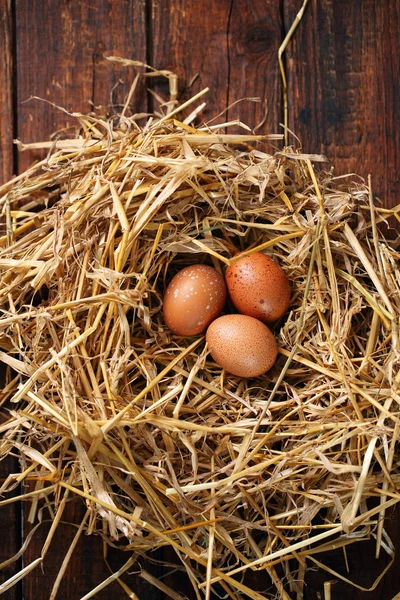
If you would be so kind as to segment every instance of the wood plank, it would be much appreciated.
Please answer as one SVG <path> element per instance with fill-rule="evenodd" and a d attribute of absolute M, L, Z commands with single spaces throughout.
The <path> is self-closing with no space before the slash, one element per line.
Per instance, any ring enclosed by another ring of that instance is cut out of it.
<path fill-rule="evenodd" d="M 169 3 L 158 0 L 152 0 L 152 35 L 153 47 L 151 58 L 153 65 L 160 69 L 168 69 L 178 74 L 180 84 L 179 89 L 180 97 L 183 101 L 208 86 L 211 90 L 205 98 L 207 105 L 200 117 L 206 122 L 225 110 L 233 102 L 248 97 L 259 97 L 262 101 L 256 103 L 248 101 L 241 102 L 214 122 L 239 118 L 253 128 L 266 116 L 266 122 L 261 131 L 276 132 L 281 118 L 281 87 L 278 75 L 277 50 L 280 43 L 282 27 L 278 2 L 259 0 L 223 0 L 216 2 L 209 0 L 203 2 L 200 11 L 198 3 L 179 0 Z M 156 92 L 168 95 L 167 81 L 159 79 L 154 87 Z"/>
<path fill-rule="evenodd" d="M 236 105 L 229 110 L 229 119 L 240 119 L 253 128 L 263 123 L 256 133 L 282 133 L 280 125 L 283 119 L 282 94 L 282 89 L 277 56 L 282 37 L 282 17 L 280 9 L 280 3 L 262 0 L 236 0 L 232 3 L 232 7 L 228 29 L 228 52 L 229 74 L 227 100 L 228 105 L 244 97 L 259 98 L 259 102 L 244 101 Z"/>
<path fill-rule="evenodd" d="M 39 100 L 25 101 L 34 95 L 73 111 L 89 112 L 94 107 L 100 107 L 99 112 L 115 112 L 124 101 L 135 75 L 132 69 L 108 62 L 104 56 L 112 55 L 146 61 L 145 0 L 104 0 L 100 3 L 90 0 L 83 2 L 70 2 L 66 0 L 33 0 L 27 4 L 24 0 L 16 0 L 18 124 L 18 137 L 26 142 L 48 139 L 52 132 L 76 123 L 64 113 Z M 79 598 L 110 575 L 103 561 L 101 538 L 83 535 L 72 556 L 66 575 L 61 584 L 58 597 Z M 60 566 L 77 528 L 63 524 L 57 531 L 43 565 L 28 575 L 23 582 L 25 598 L 48 598 Z M 24 566 L 38 557 L 49 529 L 49 523 L 44 523 L 36 533 L 24 556 Z M 82 501 L 73 501 L 67 507 L 63 517 L 66 522 L 79 523 L 83 508 Z M 121 587 L 114 583 L 96 596 L 99 600 L 121 597 Z M 141 93 L 135 95 L 134 110 L 140 112 L 147 110 L 147 94 L 143 85 Z M 19 172 L 23 171 L 32 161 L 41 155 L 37 152 L 19 154 Z M 133 589 L 140 594 L 149 595 L 149 586 L 143 580 L 134 578 Z M 24 532 L 26 537 L 32 526 L 25 519 L 30 508 L 25 505 Z M 120 567 L 128 556 L 119 552 L 115 564 Z"/>
<path fill-rule="evenodd" d="M 16 555 L 22 544 L 21 525 L 21 504 L 18 502 L 1 507 L 0 512 L 0 564 L 9 560 Z M 17 460 L 13 457 L 9 456 L 0 463 L 0 481 L 3 481 L 11 473 L 19 471 Z M 21 560 L 10 564 L 0 571 L 0 585 L 5 582 L 18 572 L 21 567 Z M 2 595 L 3 600 L 18 600 L 20 597 L 21 585 L 17 584 Z M 7 495 L 7 499 L 19 493 L 19 487 L 11 493 Z M 4 413 L 0 417 L 0 423 L 3 421 Z"/>
<path fill-rule="evenodd" d="M 13 46 L 14 42 L 13 37 L 13 21 L 12 4 L 11 0 L 4 0 L 0 12 L 0 50 L 2 58 L 0 62 L 0 104 L 1 108 L 0 115 L 0 182 L 3 183 L 12 177 L 14 171 L 13 158 L 13 122 L 14 118 L 13 95 L 13 89 L 12 85 L 14 68 L 13 51 Z"/>
<path fill-rule="evenodd" d="M 322 152 L 332 161 L 338 174 L 355 173 L 365 177 L 371 172 L 375 191 L 388 207 L 398 203 L 400 184 L 398 173 L 400 150 L 400 140 L 397 134 L 400 124 L 400 96 L 398 92 L 398 84 L 400 73 L 400 57 L 398 51 L 398 41 L 400 33 L 400 0 L 389 2 L 369 0 L 350 2 L 343 0 L 311 0 L 293 39 L 288 48 L 286 60 L 288 73 L 290 118 L 289 125 L 301 139 L 305 152 Z M 302 3 L 297 0 L 284 0 L 285 29 L 289 28 Z"/>
<path fill-rule="evenodd" d="M 19 501 L 0 507 L 0 564 L 10 560 L 16 555 L 22 545 L 21 516 L 22 505 Z M 6 374 L 6 369 L 4 363 L 0 363 L 0 399 L 1 403 L 0 416 L 0 424 L 4 423 L 9 417 L 8 410 L 10 406 L 5 400 L 2 391 L 8 381 Z M 0 462 L 0 482 L 3 483 L 11 473 L 16 473 L 20 472 L 19 464 L 17 460 L 14 456 L 10 455 Z M 0 584 L 4 583 L 14 576 L 21 568 L 21 559 L 9 564 L 0 570 Z M 20 583 L 1 594 L 5 600 L 18 600 L 21 595 L 21 585 Z M 10 499 L 20 494 L 20 487 L 18 486 L 11 492 L 6 495 L 1 495 L 0 499 Z"/>
<path fill-rule="evenodd" d="M 21 504 L 19 502 L 1 507 L 0 512 L 0 564 L 10 559 L 16 555 L 22 544 L 21 537 Z M 2 481 L 7 477 L 9 473 L 18 472 L 18 465 L 16 460 L 12 457 L 8 457 L 0 463 L 0 480 Z M 0 585 L 5 582 L 18 572 L 21 567 L 21 563 L 19 560 L 0 570 Z M 1 597 L 5 600 L 19 600 L 22 585 L 18 584 L 5 592 Z M 6 497 L 18 494 L 18 489 L 11 494 Z"/>
<path fill-rule="evenodd" d="M 151 21 L 152 51 L 149 58 L 155 68 L 171 70 L 179 76 L 179 98 L 184 101 L 208 86 L 210 91 L 205 98 L 207 105 L 200 117 L 206 121 L 214 117 L 227 107 L 229 83 L 229 64 L 227 31 L 231 9 L 231 0 L 221 0 L 217 2 L 210 0 L 204 0 L 200 8 L 198 3 L 193 1 L 179 0 L 168 2 L 161 0 L 153 0 L 151 4 Z M 168 82 L 161 77 L 154 83 L 154 90 L 165 97 L 168 92 Z M 196 105 L 202 103 L 202 98 Z"/>
<path fill-rule="evenodd" d="M 101 106 L 100 112 L 109 111 L 112 106 L 117 107 L 123 103 L 134 77 L 133 70 L 105 60 L 105 56 L 114 55 L 144 61 L 146 57 L 145 0 L 134 2 L 130 0 L 104 0 L 98 3 L 93 0 L 85 2 L 69 2 L 65 0 L 34 0 L 28 3 L 23 0 L 16 0 L 17 54 L 18 74 L 17 78 L 18 94 L 18 137 L 26 142 L 48 139 L 52 133 L 76 122 L 64 113 L 53 108 L 46 102 L 28 99 L 36 96 L 70 110 L 88 113 L 94 107 Z M 19 171 L 24 170 L 39 154 L 30 151 L 19 154 Z M 140 112 L 147 109 L 147 99 L 144 89 L 136 98 L 136 109 Z"/>
<path fill-rule="evenodd" d="M 400 2 L 396 0 L 390 3 L 369 1 L 348 3 L 343 0 L 311 0 L 303 18 L 287 50 L 286 61 L 289 89 L 289 125 L 299 137 L 306 152 L 321 152 L 331 160 L 337 174 L 355 173 L 365 177 L 372 173 L 374 190 L 387 207 L 397 204 L 400 188 L 398 173 L 400 165 L 400 145 L 396 133 L 400 119 L 400 99 L 398 93 L 400 62 L 397 50 L 399 27 Z M 370 587 L 388 562 L 388 558 L 384 552 L 379 560 L 374 560 L 376 542 L 372 541 L 352 546 L 347 551 L 350 573 L 346 569 L 343 553 L 339 551 L 317 557 L 325 564 L 362 586 Z M 390 600 L 399 592 L 398 573 L 400 561 L 397 555 L 396 563 L 373 592 L 373 597 L 382 600 Z M 321 570 L 310 569 L 306 576 L 305 599 L 312 600 L 324 597 L 323 582 L 334 579 L 332 575 Z M 360 600 L 371 596 L 339 580 L 332 588 L 332 597 Z M 396 546 L 399 538 L 400 507 L 396 507 L 387 520 L 388 533 Z M 288 31 L 302 3 L 297 0 L 284 0 L 285 31 Z"/>
<path fill-rule="evenodd" d="M 11 178 L 15 171 L 13 155 L 14 153 L 13 144 L 14 130 L 13 82 L 14 64 L 13 50 L 14 40 L 14 17 L 11 0 L 4 0 L 0 10 L 0 54 L 2 58 L 0 62 L 0 107 L 0 183 L 4 183 Z M 20 504 L 13 504 L 2 507 L 0 511 L 0 563 L 9 559 L 15 555 L 21 544 L 20 517 Z M 9 457 L 0 463 L 0 481 L 4 480 L 9 473 L 17 470 L 17 462 L 14 457 Z M 0 571 L 0 584 L 3 583 L 15 574 L 18 568 L 18 563 L 14 563 Z M 4 600 L 16 600 L 20 591 L 20 587 L 14 587 L 3 594 Z M 0 366 L 0 388 L 3 389 L 5 378 L 5 368 Z M 0 423 L 8 417 L 6 413 L 2 408 L 0 416 Z"/>
<path fill-rule="evenodd" d="M 258 133 L 279 133 L 279 124 L 283 119 L 281 92 L 277 54 L 282 37 L 282 21 L 278 3 L 273 0 L 204 0 L 200 7 L 198 1 L 174 0 L 168 3 L 162 0 L 153 0 L 151 4 L 151 26 L 152 48 L 148 59 L 154 67 L 171 71 L 178 75 L 179 87 L 179 99 L 181 103 L 207 87 L 211 88 L 209 93 L 184 112 L 185 116 L 196 106 L 205 100 L 208 104 L 199 116 L 199 121 L 212 124 L 238 119 L 253 128 L 265 120 Z M 168 99 L 168 80 L 159 78 L 149 86 L 157 93 Z M 179 580 L 179 591 L 191 598 L 195 595 L 181 574 Z M 162 579 L 173 589 L 177 589 L 176 573 Z M 261 102 L 242 101 L 226 111 L 229 105 L 239 100 L 251 97 L 259 97 Z M 165 548 L 164 555 L 166 561 L 174 562 L 174 552 Z M 265 573 L 260 578 L 264 584 Z M 231 132 L 240 130 L 232 127 Z"/>

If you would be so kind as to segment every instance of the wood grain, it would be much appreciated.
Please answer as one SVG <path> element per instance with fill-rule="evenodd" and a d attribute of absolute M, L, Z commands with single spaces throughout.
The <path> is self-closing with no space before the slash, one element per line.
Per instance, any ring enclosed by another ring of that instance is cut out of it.
<path fill-rule="evenodd" d="M 134 76 L 132 70 L 106 60 L 105 56 L 113 55 L 144 61 L 146 57 L 145 0 L 103 0 L 99 2 L 92 0 L 74 2 L 67 0 L 16 0 L 17 55 L 18 125 L 18 136 L 24 143 L 48 138 L 52 134 L 68 125 L 75 127 L 77 123 L 63 112 L 52 107 L 47 102 L 53 103 L 70 111 L 81 111 L 86 113 L 97 107 L 103 114 L 124 101 Z M 19 171 L 25 169 L 38 154 L 26 152 L 19 156 Z M 136 102 L 139 111 L 147 109 L 146 95 L 143 89 Z M 28 100 L 35 95 L 43 100 Z"/>
<path fill-rule="evenodd" d="M 0 564 L 9 560 L 16 555 L 21 546 L 21 507 L 20 503 L 13 503 L 0 508 Z M 11 473 L 19 473 L 19 466 L 17 460 L 10 456 L 0 463 L 0 481 L 3 481 Z M 17 573 L 21 567 L 21 561 L 17 560 L 0 570 L 0 585 L 7 581 Z M 19 584 L 5 592 L 1 597 L 5 600 L 19 600 L 21 591 L 21 585 Z M 19 493 L 19 487 L 11 495 L 7 495 L 8 498 Z M 0 424 L 3 420 L 3 413 L 0 417 Z"/>
<path fill-rule="evenodd" d="M 216 2 L 209 0 L 203 2 L 200 11 L 198 2 L 181 0 L 168 3 L 162 0 L 152 0 L 152 47 L 151 58 L 155 67 L 175 71 L 179 77 L 181 98 L 186 99 L 208 86 L 211 90 L 205 98 L 207 105 L 200 117 L 206 122 L 219 116 L 213 123 L 239 119 L 253 128 L 263 123 L 261 132 L 276 132 L 282 119 L 281 108 L 281 87 L 278 75 L 277 53 L 281 38 L 282 26 L 279 3 L 260 0 L 223 0 Z M 167 94 L 167 81 L 158 80 L 154 91 Z M 227 107 L 240 100 L 240 102 L 227 111 Z M 255 97 L 258 101 L 242 100 Z"/>
<path fill-rule="evenodd" d="M 310 0 L 309 5 L 289 46 L 285 58 L 289 89 L 289 125 L 300 138 L 304 151 L 324 153 L 334 166 L 336 174 L 356 173 L 366 178 L 370 172 L 373 178 L 373 187 L 385 206 L 393 206 L 399 203 L 400 182 L 398 174 L 400 158 L 400 143 L 396 132 L 400 124 L 400 97 L 398 83 L 400 72 L 400 61 L 397 49 L 400 24 L 400 2 L 396 0 L 388 2 L 371 0 L 350 2 L 343 0 Z M 370 587 L 390 560 L 384 552 L 378 561 L 374 559 L 376 544 L 372 541 L 350 547 L 347 552 L 350 571 L 347 571 L 344 555 L 338 551 L 318 558 L 329 567 L 363 587 Z M 339 580 L 332 587 L 332 598 L 359 600 L 367 598 L 391 600 L 400 589 L 399 576 L 400 561 L 397 555 L 395 564 L 375 590 L 367 594 Z M 324 597 L 324 582 L 334 579 L 329 573 L 314 569 L 310 563 L 306 579 L 306 600 L 318 600 Z M 391 512 L 387 520 L 387 530 L 394 543 L 400 539 L 400 507 Z M 284 16 L 285 32 L 289 29 L 301 5 L 298 0 L 284 0 Z"/>
<path fill-rule="evenodd" d="M 200 115 L 206 121 L 216 116 L 226 108 L 229 85 L 228 30 L 232 0 L 221 0 L 217 2 L 206 0 L 199 5 L 197 1 L 176 0 L 169 2 L 162 0 L 151 0 L 151 26 L 152 50 L 149 57 L 155 67 L 159 69 L 167 69 L 177 73 L 179 80 L 179 91 L 181 99 L 187 99 L 206 87 L 211 88 L 205 99 L 207 103 L 206 109 Z M 154 91 L 165 96 L 168 92 L 168 81 L 160 78 L 154 84 Z"/>
<path fill-rule="evenodd" d="M 21 507 L 20 503 L 14 503 L 0 508 L 0 564 L 14 557 L 22 545 L 21 540 Z M 19 465 L 13 457 L 9 457 L 0 464 L 0 479 L 3 480 L 12 472 L 19 472 Z M 0 585 L 7 581 L 17 573 L 21 567 L 21 561 L 19 560 L 0 570 Z M 19 600 L 21 591 L 21 585 L 17 584 L 4 593 L 1 597 L 5 600 Z M 18 488 L 14 493 L 14 495 L 18 493 Z M 8 494 L 7 498 L 11 497 Z"/>
<path fill-rule="evenodd" d="M 14 63 L 14 14 L 11 0 L 4 0 L 0 12 L 0 53 L 1 57 L 0 66 L 0 152 L 0 184 L 8 181 L 15 173 L 13 141 L 14 133 L 14 108 L 13 85 Z M 14 556 L 20 547 L 21 534 L 20 527 L 20 505 L 12 504 L 1 508 L 0 515 L 0 564 Z M 13 457 L 9 457 L 0 463 L 0 481 L 4 480 L 10 472 L 16 472 L 18 468 L 18 463 Z M 6 581 L 15 574 L 19 566 L 18 562 L 8 566 L 0 571 L 0 584 Z M 20 586 L 12 588 L 3 594 L 4 600 L 17 600 Z M 0 373 L 0 388 L 3 388 L 5 373 L 2 369 Z M 8 417 L 3 409 L 0 414 L 0 423 Z"/>
<path fill-rule="evenodd" d="M 399 203 L 400 182 L 398 170 L 400 154 L 400 140 L 397 134 L 400 124 L 400 96 L 399 92 L 400 60 L 398 49 L 400 29 L 400 0 L 366 0 L 349 2 L 345 0 L 311 0 L 303 18 L 287 51 L 286 59 L 289 87 L 290 126 L 299 137 L 306 152 L 321 152 L 331 160 L 337 174 L 356 173 L 364 177 L 372 173 L 374 189 L 387 207 Z M 301 5 L 298 0 L 284 0 L 285 27 L 287 31 Z"/>
<path fill-rule="evenodd" d="M 257 133 L 283 133 L 279 126 L 283 119 L 282 96 L 282 89 L 277 58 L 278 51 L 282 38 L 282 18 L 279 2 L 266 2 L 262 0 L 233 0 L 229 22 L 228 35 L 228 60 L 229 70 L 227 100 L 227 106 L 243 97 L 258 98 L 258 102 L 245 101 L 237 104 L 229 110 L 229 119 L 240 119 L 253 128 L 257 128 Z"/>
<path fill-rule="evenodd" d="M 11 0 L 4 0 L 0 14 L 0 50 L 2 58 L 0 62 L 0 104 L 1 108 L 0 115 L 0 182 L 3 183 L 9 179 L 14 172 L 13 153 L 13 131 L 14 117 L 13 94 L 13 87 L 12 82 L 13 78 L 14 64 L 13 48 L 14 42 L 14 28 L 12 6 Z"/>
<path fill-rule="evenodd" d="M 145 3 L 141 0 L 105 0 L 99 3 L 92 0 L 73 2 L 66 0 L 33 0 L 29 4 L 22 0 L 16 0 L 17 59 L 18 137 L 26 142 L 48 139 L 54 132 L 75 124 L 69 116 L 47 103 L 54 103 L 70 111 L 90 112 L 93 108 L 102 113 L 112 113 L 124 102 L 134 77 L 132 69 L 107 61 L 105 56 L 113 55 L 145 61 L 146 53 Z M 103 548 L 99 537 L 82 536 L 71 559 L 66 575 L 62 581 L 58 597 L 70 599 L 80 598 L 110 574 L 103 560 Z M 24 598 L 48 598 L 60 566 L 75 533 L 73 525 L 62 525 L 56 534 L 43 565 L 43 572 L 40 566 L 24 580 Z M 24 566 L 38 557 L 50 526 L 45 523 L 38 531 L 24 556 Z M 76 501 L 68 506 L 63 517 L 65 521 L 77 524 L 82 516 L 82 502 Z M 118 583 L 113 583 L 96 596 L 99 600 L 119 597 L 122 591 Z M 147 95 L 144 86 L 135 97 L 135 110 L 147 111 Z M 31 151 L 19 155 L 19 172 L 23 171 L 39 154 Z M 30 506 L 26 506 L 24 522 L 25 536 L 31 528 L 25 519 Z M 139 579 L 138 591 L 149 590 L 149 585 Z M 119 553 L 118 567 L 126 560 L 126 555 Z M 47 101 L 34 100 L 26 101 L 34 95 Z"/>

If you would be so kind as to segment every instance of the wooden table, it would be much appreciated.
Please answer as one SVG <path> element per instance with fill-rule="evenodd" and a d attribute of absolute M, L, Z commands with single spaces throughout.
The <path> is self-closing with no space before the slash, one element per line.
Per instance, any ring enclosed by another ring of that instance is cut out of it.
<path fill-rule="evenodd" d="M 301 0 L 135 0 L 2 0 L 0 7 L 0 100 L 0 176 L 3 181 L 24 170 L 36 156 L 34 152 L 19 154 L 12 142 L 15 137 L 27 142 L 49 138 L 50 134 L 71 124 L 71 118 L 48 103 L 54 103 L 70 110 L 87 112 L 100 105 L 112 113 L 123 103 L 135 73 L 132 69 L 107 61 L 108 54 L 137 60 L 178 73 L 180 98 L 185 99 L 207 86 L 210 90 L 202 118 L 207 121 L 230 106 L 221 118 L 225 120 L 241 119 L 259 132 L 279 132 L 284 113 L 277 52 L 301 5 Z M 399 70 L 400 0 L 311 0 L 284 57 L 288 81 L 289 128 L 300 138 L 304 151 L 325 154 L 332 162 L 338 175 L 353 172 L 363 177 L 371 173 L 374 191 L 384 205 L 393 206 L 399 202 L 400 138 L 400 105 Z M 103 561 L 101 540 L 84 536 L 76 548 L 58 597 L 77 600 L 110 574 Z M 67 522 L 60 527 L 44 564 L 3 596 L 7 600 L 47 600 L 60 564 L 77 528 Z M 348 556 L 351 573 L 347 573 L 342 552 L 321 557 L 330 567 L 368 588 L 388 561 L 384 558 L 373 560 L 374 541 L 350 549 Z M 28 505 L 13 504 L 0 509 L 0 562 L 18 552 L 31 527 L 27 522 Z M 341 582 L 332 585 L 332 598 L 391 600 L 400 590 L 400 559 L 369 596 Z M 43 521 L 22 560 L 0 572 L 2 582 L 38 556 L 49 525 L 45 511 Z M 141 561 L 141 565 L 156 576 L 165 575 L 164 583 L 194 598 L 187 583 L 170 569 Z M 134 574 L 123 577 L 141 600 L 165 598 L 162 593 Z M 307 572 L 306 598 L 323 598 L 327 572 Z M 155 97 L 143 87 L 134 99 L 136 112 L 152 111 Z M 101 599 L 124 598 L 120 585 L 113 583 L 95 597 Z M 400 534 L 400 510 L 389 515 L 388 528 L 395 542 Z M 83 511 L 80 500 L 71 502 L 66 519 L 77 523 Z M 166 79 L 158 78 L 148 83 L 153 93 L 167 94 Z M 112 567 L 117 568 L 128 556 L 114 550 L 109 554 Z M 2 466 L 1 476 L 18 468 L 16 461 L 10 460 Z M 270 598 L 269 581 L 259 577 L 258 586 Z M 158 551 L 156 560 L 171 557 Z M 295 136 L 289 141 L 299 148 Z M 259 97 L 258 103 L 247 99 Z M 29 99 L 36 96 L 46 100 Z"/>

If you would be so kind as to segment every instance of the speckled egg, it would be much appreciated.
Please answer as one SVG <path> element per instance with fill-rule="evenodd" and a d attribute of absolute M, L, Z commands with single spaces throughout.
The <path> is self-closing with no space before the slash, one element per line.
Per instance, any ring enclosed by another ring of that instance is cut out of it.
<path fill-rule="evenodd" d="M 211 355 L 216 363 L 230 373 L 237 376 L 247 378 L 260 376 L 272 367 L 277 357 L 278 350 L 276 341 L 271 331 L 264 323 L 250 316 L 238 314 L 223 315 L 212 322 L 207 331 L 206 338 Z"/>
<path fill-rule="evenodd" d="M 226 287 L 224 279 L 214 268 L 206 265 L 196 264 L 182 269 L 171 281 L 166 291 L 163 302 L 163 308 L 165 323 L 172 332 L 181 336 L 192 336 L 202 333 L 213 320 L 220 315 L 226 300 Z"/>
<path fill-rule="evenodd" d="M 268 256 L 261 252 L 258 252 L 248 256 L 244 256 L 227 268 L 225 277 L 229 293 L 233 303 L 240 313 L 257 318 L 267 323 L 272 322 L 281 317 L 286 311 L 290 302 L 290 286 L 288 278 L 280 266 Z"/>

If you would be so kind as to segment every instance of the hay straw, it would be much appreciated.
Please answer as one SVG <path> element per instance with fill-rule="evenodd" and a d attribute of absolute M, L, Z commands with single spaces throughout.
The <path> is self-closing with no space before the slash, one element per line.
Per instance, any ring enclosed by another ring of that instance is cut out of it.
<path fill-rule="evenodd" d="M 78 138 L 19 146 L 46 150 L 48 156 L 0 188 L 4 227 L 0 241 L 0 360 L 6 365 L 7 379 L 0 401 L 8 416 L 1 426 L 0 456 L 22 456 L 22 473 L 11 474 L 2 485 L 3 505 L 22 500 L 30 504 L 29 519 L 36 520 L 39 509 L 48 513 L 53 523 L 43 549 L 43 557 L 70 498 L 84 499 L 88 511 L 63 562 L 62 571 L 53 588 L 54 597 L 81 532 L 100 535 L 131 553 L 131 558 L 86 598 L 117 579 L 126 595 L 136 596 L 123 581 L 124 572 L 157 547 L 171 546 L 199 598 L 203 591 L 208 599 L 220 589 L 229 597 L 265 598 L 235 575 L 266 569 L 280 598 L 302 593 L 300 580 L 314 561 L 337 579 L 314 555 L 376 536 L 376 553 L 391 551 L 384 524 L 385 511 L 400 500 L 397 445 L 399 422 L 399 327 L 400 305 L 399 240 L 385 240 L 382 223 L 400 209 L 375 209 L 370 188 L 357 178 L 337 179 L 322 169 L 323 157 L 300 154 L 290 148 L 268 153 L 267 136 L 232 135 L 216 126 L 192 125 L 201 93 L 178 107 L 171 78 L 172 99 L 153 116 L 131 115 L 128 101 L 120 115 L 109 120 L 93 115 L 74 115 L 81 127 Z M 180 268 L 193 263 L 208 263 L 223 271 L 238 251 L 265 251 L 281 264 L 292 284 L 292 298 L 288 313 L 272 327 L 279 345 L 279 357 L 271 372 L 255 380 L 244 380 L 225 373 L 210 359 L 203 335 L 189 340 L 172 335 L 163 323 L 162 300 L 167 283 Z M 143 570 L 141 576 L 171 597 L 180 595 Z M 14 498 L 7 496 L 20 481 L 34 481 L 34 488 Z M 4 591 L 43 561 L 41 556 L 0 588 Z"/>

